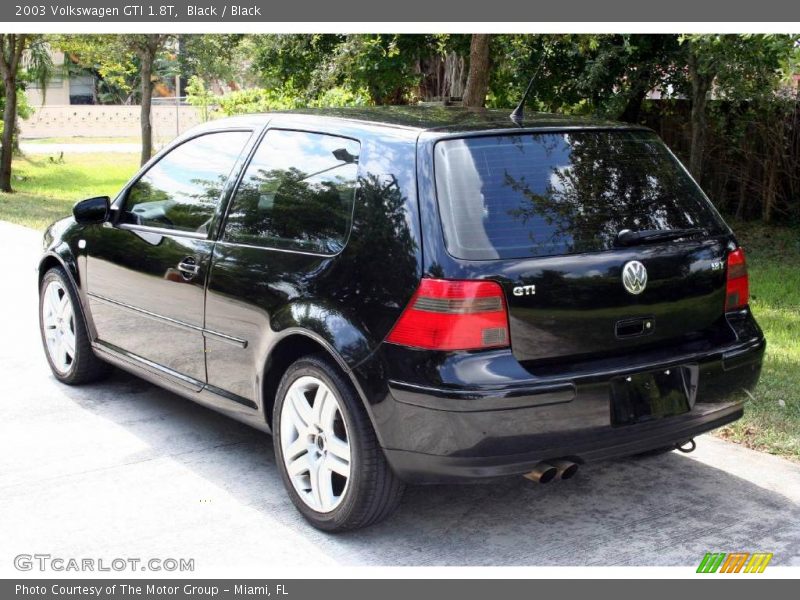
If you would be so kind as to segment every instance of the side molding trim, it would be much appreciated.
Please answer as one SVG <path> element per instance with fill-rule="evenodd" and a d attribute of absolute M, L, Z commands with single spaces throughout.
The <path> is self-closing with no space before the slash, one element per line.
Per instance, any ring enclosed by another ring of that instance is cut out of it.
<path fill-rule="evenodd" d="M 219 332 L 211 330 L 152 312 L 97 294 L 87 292 L 87 296 L 99 302 L 121 308 L 128 311 L 187 330 L 195 331 L 206 337 L 210 337 L 230 344 L 242 348 L 246 348 L 248 344 L 247 340 L 238 338 Z"/>

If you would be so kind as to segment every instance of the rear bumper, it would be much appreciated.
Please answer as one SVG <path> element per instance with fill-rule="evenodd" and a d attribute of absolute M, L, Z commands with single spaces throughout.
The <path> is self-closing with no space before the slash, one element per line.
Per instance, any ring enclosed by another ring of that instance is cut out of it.
<path fill-rule="evenodd" d="M 743 406 L 738 401 L 716 405 L 711 404 L 699 405 L 687 416 L 664 419 L 657 427 L 631 426 L 622 431 L 597 432 L 593 439 L 570 439 L 566 436 L 560 440 L 561 446 L 541 447 L 524 453 L 493 456 L 447 456 L 426 454 L 410 451 L 384 449 L 387 459 L 395 472 L 404 480 L 415 483 L 456 483 L 461 481 L 522 474 L 531 471 L 540 461 L 562 457 L 582 463 L 626 457 L 649 450 L 687 441 L 698 435 L 739 419 L 743 413 Z"/>
<path fill-rule="evenodd" d="M 685 441 L 742 417 L 745 391 L 757 384 L 766 343 L 756 325 L 755 335 L 711 350 L 683 353 L 643 355 L 626 359 L 625 364 L 608 362 L 595 369 L 554 376 L 519 380 L 509 357 L 501 352 L 492 356 L 464 355 L 454 358 L 451 364 L 438 363 L 436 373 L 459 372 L 465 381 L 479 373 L 494 380 L 494 385 L 428 385 L 391 378 L 392 373 L 405 372 L 390 348 L 377 356 L 372 368 L 381 370 L 389 385 L 375 390 L 370 400 L 370 409 L 379 439 L 392 468 L 404 480 L 415 483 L 442 483 L 527 473 L 539 462 L 563 457 L 581 463 L 618 458 Z M 632 425 L 611 426 L 611 380 L 618 376 L 688 365 L 696 367 L 700 377 L 690 412 Z M 426 372 L 414 367 L 430 381 L 431 365 Z M 503 378 L 506 385 L 496 385 Z"/>

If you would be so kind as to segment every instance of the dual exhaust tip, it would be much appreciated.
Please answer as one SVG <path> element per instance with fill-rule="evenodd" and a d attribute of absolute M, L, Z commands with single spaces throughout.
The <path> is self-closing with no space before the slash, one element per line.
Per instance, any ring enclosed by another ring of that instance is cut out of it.
<path fill-rule="evenodd" d="M 525 474 L 524 477 L 532 481 L 544 484 L 557 479 L 566 480 L 572 478 L 578 471 L 579 465 L 571 461 L 558 459 L 538 463 L 530 472 Z"/>

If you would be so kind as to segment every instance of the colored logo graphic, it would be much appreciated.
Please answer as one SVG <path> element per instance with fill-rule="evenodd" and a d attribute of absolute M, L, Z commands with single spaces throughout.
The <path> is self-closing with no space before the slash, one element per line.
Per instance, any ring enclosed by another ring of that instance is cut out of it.
<path fill-rule="evenodd" d="M 739 552 L 735 553 L 706 553 L 697 569 L 696 573 L 763 573 L 773 556 L 773 553 L 756 553 Z"/>

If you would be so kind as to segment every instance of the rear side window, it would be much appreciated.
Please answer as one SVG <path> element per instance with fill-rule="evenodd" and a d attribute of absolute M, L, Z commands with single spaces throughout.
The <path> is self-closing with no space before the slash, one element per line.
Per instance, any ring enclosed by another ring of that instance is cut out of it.
<path fill-rule="evenodd" d="M 178 231 L 206 234 L 220 200 L 223 189 L 234 166 L 243 148 L 250 137 L 252 132 L 231 131 L 209 133 L 191 139 L 175 147 L 150 168 L 128 190 L 123 217 L 123 222 Z"/>
<path fill-rule="evenodd" d="M 617 233 L 623 229 L 638 230 L 704 227 L 712 234 L 723 232 L 723 226 L 707 199 L 657 137 L 649 132 L 629 131 L 583 131 L 579 132 L 511 135 L 444 140 L 437 143 L 434 150 L 437 193 L 447 249 L 456 258 L 478 260 L 531 257 L 602 251 L 612 247 Z"/>
<path fill-rule="evenodd" d="M 336 254 L 343 248 L 350 230 L 358 168 L 359 143 L 351 139 L 316 133 L 273 129 L 267 132 L 245 173 L 232 202 L 225 229 L 225 240 L 277 248 L 328 254 Z"/>

